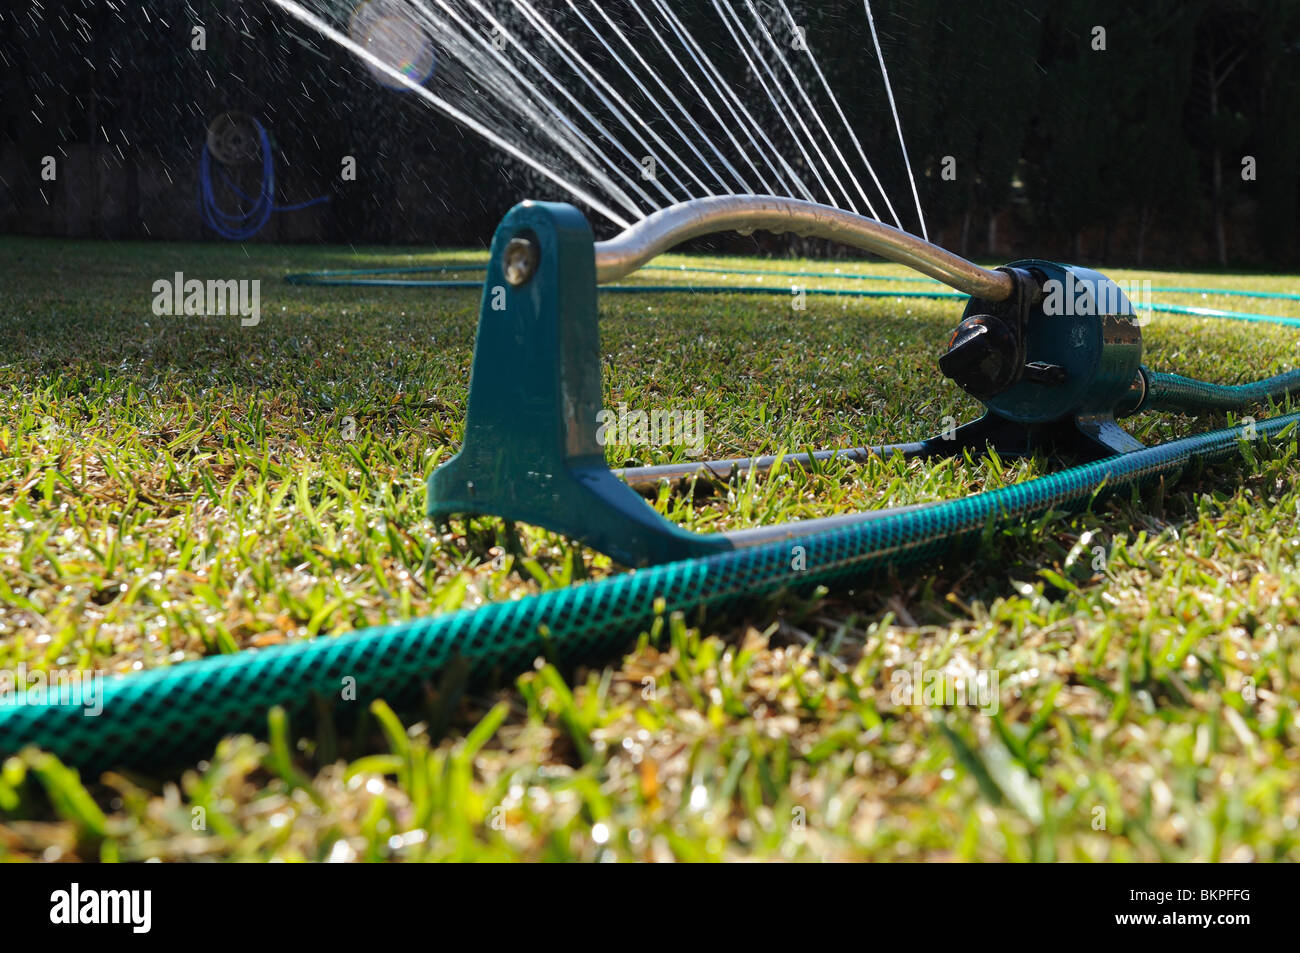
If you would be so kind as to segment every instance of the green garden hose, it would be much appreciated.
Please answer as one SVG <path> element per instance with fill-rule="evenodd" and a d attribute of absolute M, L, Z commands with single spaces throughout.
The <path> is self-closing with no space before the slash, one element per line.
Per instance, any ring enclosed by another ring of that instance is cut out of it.
<path fill-rule="evenodd" d="M 1241 410 L 1268 400 L 1280 398 L 1300 388 L 1300 371 L 1293 371 L 1258 381 L 1239 385 L 1224 385 L 1209 383 L 1175 374 L 1147 371 L 1147 397 L 1137 408 L 1138 412 L 1150 410 L 1174 410 L 1186 412 L 1226 411 Z"/>
<path fill-rule="evenodd" d="M 10 754 L 31 744 L 52 752 L 68 763 L 93 770 L 119 764 L 160 763 L 202 755 L 224 734 L 263 729 L 267 709 L 278 704 L 294 716 L 311 710 L 313 698 L 338 699 L 349 677 L 358 703 L 381 697 L 398 704 L 415 698 L 422 683 L 435 680 L 458 655 L 473 677 L 520 671 L 541 654 L 563 664 L 615 652 L 665 613 L 723 609 L 789 587 L 800 589 L 854 578 L 885 566 L 901 567 L 928 559 L 979 537 L 988 525 L 1085 507 L 1102 492 L 1178 475 L 1188 463 L 1216 461 L 1237 452 L 1242 430 L 1230 428 L 1181 439 L 1003 488 L 811 536 L 666 565 L 517 600 L 342 635 L 171 666 L 104 680 L 99 717 L 88 717 L 79 706 L 0 706 L 0 754 Z M 1300 412 L 1258 422 L 1258 437 L 1277 437 L 1300 423 Z M 802 571 L 791 571 L 792 551 L 803 546 Z"/>
<path fill-rule="evenodd" d="M 472 280 L 399 278 L 398 275 L 471 273 L 485 270 L 486 265 L 479 263 L 457 264 L 401 268 L 331 270 L 286 275 L 286 282 L 299 286 L 346 286 L 480 290 L 482 281 Z M 683 273 L 723 273 L 739 275 L 816 278 L 829 280 L 930 283 L 941 286 L 933 290 L 875 290 L 808 287 L 799 289 L 811 296 L 877 298 L 968 299 L 968 295 L 947 289 L 942 283 L 929 278 L 853 273 L 748 269 L 718 269 L 703 267 L 651 265 L 638 270 Z M 606 284 L 599 287 L 602 292 L 625 294 L 654 293 L 791 295 L 787 286 Z M 1154 302 L 1149 310 L 1159 313 L 1266 323 L 1300 327 L 1300 318 Z M 1153 287 L 1153 291 L 1188 294 L 1235 296 L 1300 301 L 1300 294 L 1229 289 L 1178 287 Z"/>

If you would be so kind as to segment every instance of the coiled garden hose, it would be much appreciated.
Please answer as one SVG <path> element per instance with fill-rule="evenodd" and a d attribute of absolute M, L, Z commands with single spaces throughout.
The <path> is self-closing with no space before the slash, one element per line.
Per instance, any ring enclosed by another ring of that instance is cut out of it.
<path fill-rule="evenodd" d="M 261 123 L 253 118 L 252 122 L 259 140 L 262 172 L 261 181 L 256 196 L 250 196 L 239 189 L 224 172 L 220 172 L 221 179 L 240 199 L 251 204 L 247 209 L 234 213 L 227 212 L 219 204 L 214 190 L 211 148 L 206 143 L 201 152 L 198 175 L 200 212 L 205 223 L 222 238 L 233 241 L 246 241 L 256 236 L 269 221 L 273 213 L 296 211 L 331 201 L 331 196 L 325 195 L 299 203 L 281 206 L 275 204 L 275 177 L 273 153 L 269 134 Z"/>

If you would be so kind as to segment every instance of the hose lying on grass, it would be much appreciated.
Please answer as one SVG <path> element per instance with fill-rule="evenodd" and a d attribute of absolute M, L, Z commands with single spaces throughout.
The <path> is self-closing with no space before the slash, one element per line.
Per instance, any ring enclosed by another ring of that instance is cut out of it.
<path fill-rule="evenodd" d="M 724 609 L 785 588 L 800 589 L 852 579 L 879 568 L 915 564 L 978 538 L 990 525 L 1038 518 L 1049 512 L 1080 510 L 1101 494 L 1162 478 L 1173 480 L 1188 464 L 1218 461 L 1238 451 L 1242 428 L 1233 427 L 1165 443 L 1010 486 L 824 533 L 644 570 L 602 581 L 440 616 L 104 679 L 97 717 L 88 716 L 82 707 L 42 705 L 0 707 L 0 757 L 34 744 L 83 769 L 165 762 L 206 754 L 222 735 L 263 729 L 268 709 L 281 705 L 292 716 L 309 711 L 316 697 L 338 700 L 349 677 L 359 703 L 382 697 L 396 704 L 413 699 L 421 683 L 435 679 L 459 655 L 473 677 L 518 672 L 543 653 L 560 664 L 609 655 L 667 613 Z M 1300 412 L 1256 422 L 1258 439 L 1294 434 Z M 805 570 L 791 570 L 794 546 L 803 546 Z"/>

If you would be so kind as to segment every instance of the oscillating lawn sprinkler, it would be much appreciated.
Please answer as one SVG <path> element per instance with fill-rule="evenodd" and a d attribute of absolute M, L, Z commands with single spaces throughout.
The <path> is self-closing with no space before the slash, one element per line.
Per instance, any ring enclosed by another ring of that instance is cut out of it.
<path fill-rule="evenodd" d="M 942 372 L 986 405 L 985 415 L 946 434 L 911 443 L 787 456 L 789 462 L 898 453 L 908 457 L 947 456 L 992 448 L 1004 456 L 1046 450 L 1094 460 L 1143 448 L 1115 420 L 1150 404 L 1150 372 L 1141 366 L 1142 334 L 1132 304 L 1115 283 L 1089 269 L 1035 260 L 1018 261 L 997 270 L 984 269 L 918 237 L 851 213 L 799 200 L 761 196 L 699 198 L 658 212 L 609 241 L 596 243 L 584 215 L 568 204 L 525 202 L 508 213 L 494 236 L 477 335 L 463 449 L 429 478 L 429 515 L 441 521 L 456 515 L 491 515 L 543 527 L 574 538 L 630 567 L 692 558 L 898 514 L 899 509 L 869 511 L 716 534 L 689 533 L 661 516 L 633 489 L 708 474 L 770 470 L 774 457 L 610 470 L 595 424 L 603 407 L 596 285 L 625 277 L 684 240 L 726 230 L 788 232 L 834 240 L 909 266 L 972 296 L 939 362 Z"/>

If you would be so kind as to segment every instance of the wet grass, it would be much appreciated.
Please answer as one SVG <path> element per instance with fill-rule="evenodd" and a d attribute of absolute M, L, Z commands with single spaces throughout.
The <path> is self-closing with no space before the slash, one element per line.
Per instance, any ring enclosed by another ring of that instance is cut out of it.
<path fill-rule="evenodd" d="M 618 657 L 565 673 L 544 664 L 495 690 L 436 685 L 424 707 L 394 713 L 381 703 L 347 726 L 291 726 L 274 714 L 261 738 L 229 738 L 190 770 L 78 777 L 45 753 L 25 752 L 0 770 L 0 856 L 16 859 L 705 859 L 722 858 L 1299 860 L 1296 706 L 1300 699 L 1300 495 L 1294 446 L 1280 442 L 1161 490 L 1111 500 L 1080 516 L 1005 529 L 976 552 L 811 599 L 772 599 L 728 619 L 663 619 Z M 477 291 L 290 287 L 279 280 L 287 271 L 469 261 L 469 253 L 0 241 L 0 669 L 132 671 L 475 606 L 621 572 L 606 559 L 553 534 L 483 518 L 442 533 L 424 517 L 426 475 L 459 446 L 478 305 Z M 978 406 L 937 375 L 933 362 L 960 310 L 953 300 L 809 297 L 802 312 L 779 295 L 602 295 L 606 406 L 702 412 L 707 458 L 916 439 L 973 416 Z M 663 492 L 653 505 L 684 526 L 707 531 L 946 498 L 1027 479 L 1052 468 L 1047 460 L 836 464 L 704 488 L 695 499 Z M 1226 383 L 1300 365 L 1300 334 L 1278 326 L 1160 315 L 1146 330 L 1148 365 Z M 260 278 L 262 319 L 155 317 L 151 284 L 180 270 L 188 277 Z M 933 704 L 897 687 L 912 673 L 997 677 L 987 705 Z M 645 274 L 639 281 L 918 290 L 916 284 L 682 272 Z M 1163 285 L 1300 291 L 1294 276 L 1114 273 Z M 909 274 L 893 265 L 673 257 L 687 267 Z M 1181 293 L 1160 301 L 1300 316 L 1300 302 Z M 1221 425 L 1230 420 L 1139 417 L 1128 428 L 1148 443 Z M 689 459 L 682 447 L 609 447 L 611 466 Z"/>

